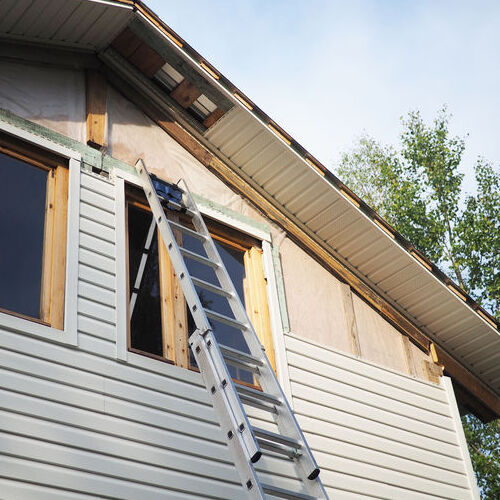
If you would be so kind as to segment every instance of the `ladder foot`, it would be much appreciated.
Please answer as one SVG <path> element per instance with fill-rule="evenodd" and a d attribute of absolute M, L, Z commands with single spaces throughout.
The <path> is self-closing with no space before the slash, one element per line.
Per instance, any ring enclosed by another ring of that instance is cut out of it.
<path fill-rule="evenodd" d="M 262 454 L 262 452 L 261 451 L 257 451 L 251 458 L 251 462 L 254 463 L 255 463 L 261 458 Z"/>
<path fill-rule="evenodd" d="M 320 472 L 320 470 L 319 468 L 315 468 L 308 477 L 309 480 L 313 480 L 317 478 Z"/>

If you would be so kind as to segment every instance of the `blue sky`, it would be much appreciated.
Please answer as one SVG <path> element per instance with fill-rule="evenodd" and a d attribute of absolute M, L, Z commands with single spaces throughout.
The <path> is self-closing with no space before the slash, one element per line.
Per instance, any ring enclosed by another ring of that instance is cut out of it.
<path fill-rule="evenodd" d="M 440 106 L 446 103 L 453 116 L 451 128 L 455 134 L 469 134 L 465 159 L 466 187 L 472 186 L 470 172 L 475 159 L 479 154 L 500 165 L 500 2 L 425 0 L 351 0 L 347 1 L 325 0 L 210 0 L 146 0 L 147 4 L 168 24 L 306 148 L 330 168 L 364 131 L 383 142 L 396 143 L 400 127 L 399 118 L 413 108 L 421 111 L 425 120 L 432 120 Z"/>

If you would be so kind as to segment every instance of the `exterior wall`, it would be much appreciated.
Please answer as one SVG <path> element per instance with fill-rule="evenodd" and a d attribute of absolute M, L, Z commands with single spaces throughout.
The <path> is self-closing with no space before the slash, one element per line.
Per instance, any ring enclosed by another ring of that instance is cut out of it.
<path fill-rule="evenodd" d="M 78 333 L 76 346 L 66 345 L 10 328 L 0 321 L 0 443 L 0 490 L 5 498 L 229 498 L 245 497 L 224 442 L 199 374 L 139 355 L 130 355 L 126 363 L 117 359 L 117 338 L 125 336 L 116 313 L 117 291 L 116 207 L 114 182 L 82 171 L 80 195 L 78 292 Z M 467 458 L 459 444 L 460 430 L 452 416 L 453 402 L 444 388 L 407 377 L 315 344 L 311 339 L 341 350 L 349 350 L 343 310 L 337 300 L 341 284 L 234 193 L 216 179 L 165 134 L 129 105 L 129 114 L 121 96 L 110 93 L 109 138 L 112 153 L 130 163 L 147 153 L 156 169 L 165 168 L 171 178 L 188 175 L 202 195 L 270 226 L 274 243 L 280 246 L 292 333 L 285 334 L 287 374 L 279 374 L 289 382 L 293 404 L 323 472 L 322 477 L 334 498 L 473 498 L 466 473 Z M 292 489 L 294 471 L 289 460 L 266 457 L 258 464 L 263 470 L 278 472 L 272 476 L 264 472 L 265 480 Z M 358 327 L 361 334 L 387 328 L 387 339 L 402 337 L 366 305 L 353 300 L 357 317 L 363 314 L 369 319 Z M 262 428 L 271 426 L 269 417 L 256 411 L 251 416 Z M 303 297 L 315 298 L 318 306 L 308 311 L 299 300 Z M 316 276 L 324 288 L 322 297 L 308 276 Z M 388 339 L 388 345 L 403 356 L 402 344 Z M 44 98 L 47 93 L 31 88 L 30 99 Z M 404 362 L 394 365 L 381 358 L 374 359 L 406 372 Z M 318 330 L 331 332 L 322 338 L 314 337 Z"/>
<path fill-rule="evenodd" d="M 439 386 L 412 378 L 354 358 L 292 335 L 285 335 L 293 405 L 300 424 L 322 470 L 321 477 L 332 498 L 339 499 L 370 498 L 411 499 L 445 498 L 460 499 L 479 498 L 470 467 L 470 460 L 462 440 L 463 432 L 460 422 L 456 417 L 456 403 L 452 392 L 443 383 Z"/>
<path fill-rule="evenodd" d="M 131 165 L 141 157 L 150 170 L 173 183 L 183 177 L 196 193 L 221 205 L 266 225 L 270 229 L 274 245 L 279 248 L 291 331 L 301 336 L 348 353 L 353 353 L 345 312 L 342 302 L 342 283 L 286 237 L 284 233 L 247 202 L 233 192 L 131 103 L 110 87 L 107 100 L 108 150 L 110 155 Z M 84 143 L 86 126 L 85 107 L 85 80 L 83 71 L 29 65 L 8 61 L 0 61 L 0 107 Z M 411 360 L 402 345 L 402 337 L 397 330 L 361 300 L 354 297 L 353 304 L 358 330 L 361 357 L 421 378 L 427 378 L 427 373 L 422 366 L 422 361 L 431 359 L 411 343 L 409 349 L 415 354 Z"/>

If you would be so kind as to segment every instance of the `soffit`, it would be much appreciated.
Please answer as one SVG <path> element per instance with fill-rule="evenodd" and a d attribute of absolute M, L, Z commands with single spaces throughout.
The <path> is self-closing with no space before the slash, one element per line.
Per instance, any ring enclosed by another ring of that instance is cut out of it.
<path fill-rule="evenodd" d="M 110 43 L 124 28 L 133 14 L 132 6 L 113 2 L 86 0 L 1 0 L 0 36 L 11 39 L 20 39 L 27 41 L 60 45 L 91 50 L 100 50 Z"/>

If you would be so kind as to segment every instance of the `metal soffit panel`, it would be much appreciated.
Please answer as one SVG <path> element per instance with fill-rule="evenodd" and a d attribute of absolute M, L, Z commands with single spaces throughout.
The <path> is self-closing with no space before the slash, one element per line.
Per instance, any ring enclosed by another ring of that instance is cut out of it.
<path fill-rule="evenodd" d="M 58 0 L 1 0 L 0 36 L 44 43 L 52 43 L 92 50 L 99 50 L 111 42 L 116 35 L 125 27 L 132 15 L 132 7 L 109 2 L 103 2 L 91 0 L 66 0 L 62 2 Z"/>
<path fill-rule="evenodd" d="M 346 263 L 372 287 L 468 367 L 500 394 L 500 333 L 476 312 L 449 288 L 439 273 L 429 271 L 431 264 L 419 262 L 399 236 L 391 237 L 383 228 L 381 222 L 314 158 L 275 124 L 222 75 L 214 70 L 216 77 L 209 79 L 218 92 L 224 92 L 236 105 L 205 133 L 205 138 L 250 177 L 290 213 L 310 229 Z M 99 50 L 105 48 L 133 17 L 145 20 L 141 5 L 137 3 L 138 11 L 133 11 L 131 4 L 102 0 L 1 0 L 0 36 Z M 160 31 L 169 50 L 175 50 L 200 73 L 204 59 L 169 29 L 162 31 L 160 24 L 149 20 L 147 25 L 157 36 Z"/>
<path fill-rule="evenodd" d="M 476 370 L 473 358 L 475 351 L 470 345 L 467 352 L 461 353 L 459 341 L 467 337 L 473 328 L 476 337 L 482 341 L 477 343 L 478 349 L 486 343 L 496 352 L 490 356 L 494 362 L 500 354 L 500 339 L 498 333 L 479 317 L 458 297 L 394 240 L 341 194 L 334 187 L 298 158 L 294 158 L 286 153 L 288 146 L 274 136 L 273 156 L 269 161 L 270 172 L 267 172 L 266 156 L 262 155 L 259 146 L 264 143 L 269 150 L 268 138 L 269 132 L 257 121 L 245 110 L 240 108 L 230 112 L 226 120 L 214 126 L 206 136 L 213 144 L 255 180 L 282 205 L 311 229 L 362 274 L 374 289 L 387 296 L 432 338 L 461 360 L 496 391 L 500 391 L 500 380 L 495 379 L 500 373 L 500 366 L 489 375 L 484 376 L 486 368 L 491 368 L 491 364 L 484 363 Z M 258 174 L 250 169 L 252 154 L 260 158 Z M 245 155 L 241 162 L 236 161 L 243 150 Z"/>

